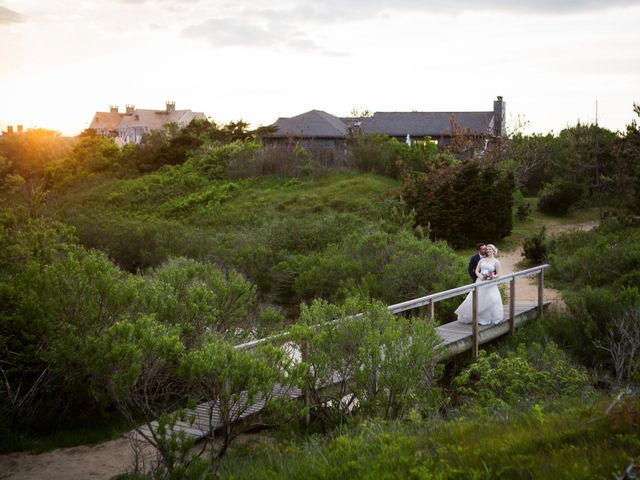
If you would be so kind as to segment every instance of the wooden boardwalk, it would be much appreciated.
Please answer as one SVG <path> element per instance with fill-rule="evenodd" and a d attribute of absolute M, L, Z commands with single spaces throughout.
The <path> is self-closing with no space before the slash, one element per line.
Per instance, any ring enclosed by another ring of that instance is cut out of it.
<path fill-rule="evenodd" d="M 224 426 L 220 419 L 216 406 L 207 402 L 198 405 L 194 410 L 186 410 L 187 417 L 194 417 L 193 423 L 185 422 L 178 422 L 174 428 L 195 439 L 207 437 L 214 431 Z M 448 359 L 466 351 L 472 350 L 473 342 L 473 326 L 455 321 L 437 327 L 438 332 L 443 341 L 444 349 L 439 361 Z M 485 326 L 478 325 L 478 344 L 482 344 L 507 334 L 512 330 L 509 320 L 511 314 L 510 310 L 511 306 L 507 304 L 504 308 L 504 318 L 500 324 Z M 539 313 L 539 304 L 532 302 L 516 303 L 514 307 L 514 326 L 518 327 L 537 317 Z M 242 412 L 237 416 L 240 420 L 245 419 L 258 413 L 263 409 L 265 402 L 261 399 L 250 405 L 241 399 L 237 408 Z M 277 385 L 272 393 L 277 396 L 285 396 L 295 400 L 303 397 L 303 391 L 297 388 L 281 385 Z M 143 437 L 151 435 L 148 425 L 136 429 L 135 433 Z M 157 422 L 151 422 L 152 428 L 157 427 Z M 547 301 L 544 306 L 548 305 Z"/>

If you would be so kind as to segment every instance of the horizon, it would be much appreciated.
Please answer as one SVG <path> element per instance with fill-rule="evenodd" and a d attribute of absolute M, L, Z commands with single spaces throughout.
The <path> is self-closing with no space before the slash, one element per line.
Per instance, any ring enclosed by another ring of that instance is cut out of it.
<path fill-rule="evenodd" d="M 347 4 L 331 0 L 319 5 L 307 0 L 240 2 L 173 0 L 114 0 L 97 4 L 72 0 L 0 0 L 0 130 L 23 124 L 24 129 L 45 128 L 73 137 L 88 127 L 96 111 L 108 111 L 110 105 L 134 104 L 138 109 L 164 109 L 165 101 L 176 101 L 176 108 L 202 112 L 218 125 L 242 119 L 255 128 L 317 108 L 342 118 L 356 108 L 372 111 L 490 111 L 497 95 L 505 98 L 508 129 L 520 129 L 527 133 L 556 133 L 579 122 L 589 124 L 597 121 L 601 127 L 620 132 L 634 119 L 633 103 L 640 103 L 640 31 L 640 0 L 615 0 L 604 5 L 585 0 L 567 2 L 490 0 L 480 6 L 466 0 L 453 7 L 436 0 L 354 1 Z"/>

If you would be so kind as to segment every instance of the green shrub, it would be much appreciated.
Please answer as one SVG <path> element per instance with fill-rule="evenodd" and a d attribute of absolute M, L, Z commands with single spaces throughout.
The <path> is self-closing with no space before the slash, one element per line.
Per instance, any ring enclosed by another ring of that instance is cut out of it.
<path fill-rule="evenodd" d="M 614 374 L 615 370 L 614 360 L 608 351 L 601 348 L 613 334 L 612 341 L 619 341 L 621 332 L 616 331 L 614 323 L 616 319 L 621 318 L 628 312 L 640 307 L 640 293 L 636 287 L 613 291 L 608 288 L 600 288 L 586 287 L 579 291 L 565 293 L 565 300 L 569 312 L 565 315 L 545 319 L 545 324 L 548 332 L 555 341 L 561 342 L 568 351 L 585 366 L 592 367 L 605 368 Z"/>
<path fill-rule="evenodd" d="M 257 149 L 250 154 L 238 155 L 231 157 L 227 165 L 227 174 L 229 178 L 244 178 L 266 176 L 276 176 L 284 178 L 295 177 L 305 177 L 322 170 L 321 166 L 308 151 L 298 145 L 292 146 L 272 145 Z"/>
<path fill-rule="evenodd" d="M 159 266 L 171 256 L 185 256 L 204 259 L 216 250 L 217 238 L 201 230 L 185 225 L 179 219 L 165 219 L 150 215 L 122 215 L 117 210 L 113 212 L 102 210 L 99 215 L 81 212 L 72 219 L 81 242 L 85 247 L 99 249 L 107 253 L 119 267 L 131 272 L 136 272 Z"/>
<path fill-rule="evenodd" d="M 531 206 L 529 202 L 527 202 L 520 190 L 515 190 L 513 197 L 513 203 L 515 210 L 515 219 L 521 222 L 526 221 L 529 217 L 531 213 Z"/>
<path fill-rule="evenodd" d="M 513 226 L 513 200 L 514 184 L 513 173 L 503 172 L 493 166 L 486 167 L 472 161 L 460 164 L 447 165 L 443 163 L 422 174 L 406 176 L 403 189 L 403 195 L 409 208 L 414 209 L 416 213 L 416 222 L 420 225 L 429 227 L 432 238 L 446 241 L 457 247 L 476 245 L 479 238 L 499 240 L 510 234 Z"/>
<path fill-rule="evenodd" d="M 541 230 L 537 233 L 527 237 L 523 241 L 523 254 L 526 259 L 537 264 L 545 262 L 547 257 L 547 247 L 546 228 L 543 226 Z"/>
<path fill-rule="evenodd" d="M 369 421 L 324 437 L 318 436 L 275 442 L 263 442 L 232 452 L 219 471 L 222 479 L 260 479 L 297 478 L 332 479 L 338 478 L 365 479 L 381 478 L 450 479 L 470 478 L 487 480 L 494 479 L 521 479 L 551 480 L 566 478 L 585 480 L 620 477 L 632 458 L 636 458 L 640 452 L 636 431 L 640 407 L 636 396 L 622 402 L 607 415 L 603 415 L 613 400 L 609 397 L 597 402 L 566 402 L 560 411 L 547 409 L 544 405 L 526 412 L 511 411 L 508 419 L 492 417 L 443 419 L 419 423 Z"/>
<path fill-rule="evenodd" d="M 184 258 L 170 258 L 167 262 L 147 273 L 148 285 L 139 293 L 143 311 L 155 314 L 157 319 L 164 324 L 180 326 L 183 343 L 188 346 L 198 345 L 212 332 L 232 336 L 249 327 L 250 314 L 256 303 L 256 288 L 235 270 L 224 271 L 215 265 Z"/>
<path fill-rule="evenodd" d="M 102 414 L 106 406 L 101 384 L 94 378 L 92 341 L 128 310 L 134 302 L 139 284 L 127 274 L 120 271 L 100 252 L 88 251 L 69 241 L 63 229 L 61 233 L 54 224 L 37 223 L 28 226 L 27 231 L 15 232 L 7 249 L 6 268 L 14 273 L 7 277 L 0 276 L 0 349 L 3 353 L 2 369 L 5 376 L 2 387 L 11 403 L 5 404 L 8 428 L 41 433 L 57 427 L 60 420 L 75 424 Z"/>
<path fill-rule="evenodd" d="M 263 148 L 259 143 L 252 141 L 237 141 L 233 143 L 221 145 L 215 142 L 207 142 L 190 155 L 188 163 L 192 164 L 197 170 L 206 175 L 211 180 L 227 178 L 240 178 L 244 176 L 237 173 L 252 164 L 256 155 L 259 155 Z"/>
<path fill-rule="evenodd" d="M 501 405 L 520 406 L 529 406 L 548 397 L 556 396 L 560 393 L 571 396 L 576 394 L 588 384 L 588 378 L 585 373 L 571 365 L 566 355 L 554 343 L 548 343 L 544 346 L 534 343 L 527 346 L 521 344 L 516 351 L 509 352 L 504 356 L 494 353 L 481 352 L 479 358 L 459 375 L 454 382 L 461 398 L 483 408 L 494 408 Z"/>
<path fill-rule="evenodd" d="M 195 209 L 208 208 L 216 207 L 232 197 L 233 193 L 239 186 L 234 183 L 230 182 L 212 186 L 203 191 L 193 193 L 184 197 L 174 198 L 161 207 L 160 212 L 171 217 L 180 217 L 188 214 Z"/>
<path fill-rule="evenodd" d="M 349 142 L 349 147 L 356 169 L 362 172 L 370 172 L 395 178 L 399 178 L 401 172 L 400 167 L 403 159 L 407 158 L 410 147 L 394 138 L 389 138 L 388 136 L 380 134 L 372 134 L 370 135 L 357 135 L 351 138 Z"/>
<path fill-rule="evenodd" d="M 550 184 L 545 185 L 542 190 L 539 197 L 538 210 L 551 215 L 566 215 L 571 208 L 574 207 L 585 198 L 586 193 L 585 188 L 582 184 L 578 184 L 564 179 L 556 179 Z"/>
<path fill-rule="evenodd" d="M 378 231 L 351 234 L 339 243 L 329 245 L 324 251 L 307 255 L 295 255 L 280 263 L 275 269 L 280 281 L 278 288 L 284 289 L 289 285 L 293 294 L 302 301 L 309 301 L 317 297 L 333 300 L 341 299 L 356 293 L 362 293 L 390 304 L 452 288 L 464 282 L 464 265 L 445 243 L 418 239 L 406 231 L 393 234 Z"/>
<path fill-rule="evenodd" d="M 401 418 L 411 409 L 428 409 L 428 402 L 434 391 L 440 370 L 436 364 L 441 342 L 433 324 L 420 320 L 394 316 L 383 303 L 363 299 L 349 298 L 343 306 L 332 305 L 322 301 L 314 301 L 310 307 L 303 306 L 300 319 L 302 325 L 296 325 L 293 329 L 292 338 L 299 345 L 303 345 L 303 360 L 308 366 L 306 385 L 312 400 L 311 409 L 323 424 L 334 425 L 354 416 L 378 416 L 384 418 Z"/>
<path fill-rule="evenodd" d="M 595 287 L 611 286 L 626 275 L 631 275 L 640 269 L 640 241 L 636 233 L 638 226 L 636 222 L 623 220 L 613 221 L 604 223 L 596 229 L 589 231 L 579 231 L 568 233 L 554 239 L 549 245 L 549 259 L 552 266 L 550 273 L 551 278 L 559 281 L 566 285 L 570 285 L 575 289 L 589 285 Z"/>

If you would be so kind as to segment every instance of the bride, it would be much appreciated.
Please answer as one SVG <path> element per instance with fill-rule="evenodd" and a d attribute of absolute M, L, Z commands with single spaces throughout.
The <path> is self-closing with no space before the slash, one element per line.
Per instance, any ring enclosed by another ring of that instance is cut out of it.
<path fill-rule="evenodd" d="M 498 287 L 496 284 L 478 288 L 477 297 L 477 316 L 478 324 L 483 325 L 497 324 L 503 320 L 504 312 L 501 297 Z M 476 268 L 476 273 L 477 277 L 476 283 L 480 283 L 485 280 L 490 280 L 496 278 L 501 272 L 501 264 L 495 257 L 499 251 L 493 244 L 487 244 L 487 251 L 486 256 L 480 259 Z M 470 324 L 472 322 L 473 292 L 470 292 L 462 303 L 455 311 L 458 317 L 460 323 Z"/>

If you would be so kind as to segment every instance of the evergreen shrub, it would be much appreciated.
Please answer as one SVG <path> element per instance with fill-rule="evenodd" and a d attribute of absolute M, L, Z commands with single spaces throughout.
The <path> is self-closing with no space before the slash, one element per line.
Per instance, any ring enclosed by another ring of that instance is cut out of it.
<path fill-rule="evenodd" d="M 538 210 L 551 215 L 566 215 L 571 208 L 574 207 L 585 198 L 586 192 L 585 187 L 581 184 L 562 179 L 555 179 L 552 183 L 545 185 L 541 192 L 539 197 Z"/>
<path fill-rule="evenodd" d="M 546 230 L 544 226 L 539 232 L 526 237 L 523 241 L 523 254 L 526 259 L 538 264 L 543 263 L 547 257 L 547 247 Z"/>
<path fill-rule="evenodd" d="M 492 166 L 483 166 L 476 162 L 469 162 L 460 164 L 447 165 L 443 163 L 428 172 L 405 177 L 403 193 L 408 207 L 415 210 L 417 224 L 429 227 L 432 238 L 446 241 L 456 247 L 466 247 L 473 246 L 481 239 L 490 239 L 495 242 L 509 235 L 513 225 L 513 197 L 515 185 L 512 173 L 501 171 Z"/>

